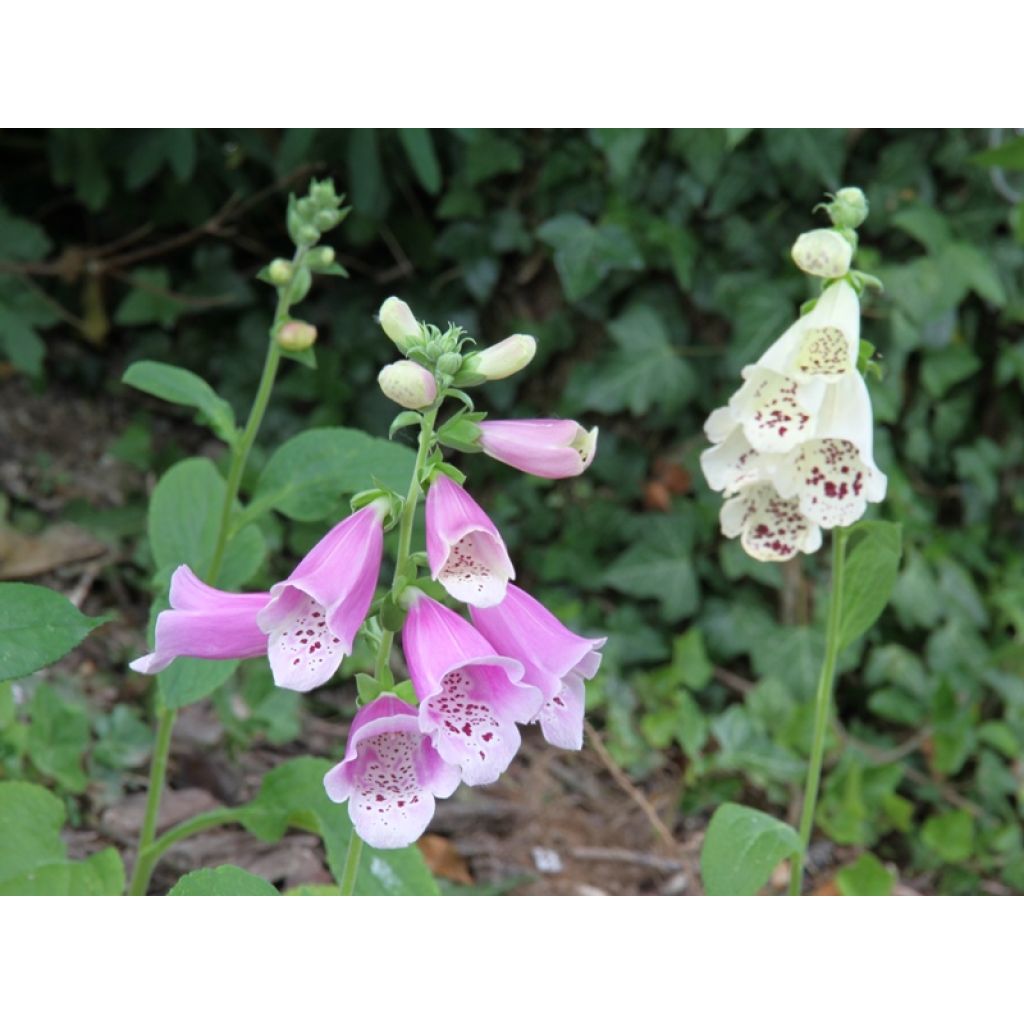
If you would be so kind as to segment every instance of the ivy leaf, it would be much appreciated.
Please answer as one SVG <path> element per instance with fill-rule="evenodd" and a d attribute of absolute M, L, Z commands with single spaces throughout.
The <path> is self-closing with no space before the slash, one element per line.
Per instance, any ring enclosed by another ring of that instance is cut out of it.
<path fill-rule="evenodd" d="M 681 527 L 678 517 L 667 518 L 654 516 L 637 519 L 641 538 L 607 569 L 603 577 L 604 584 L 632 597 L 658 599 L 666 617 L 672 622 L 694 613 L 699 603 L 699 583 L 692 563 L 689 530 Z"/>
<path fill-rule="evenodd" d="M 580 407 L 610 413 L 628 410 L 634 416 L 646 415 L 655 406 L 660 412 L 671 413 L 681 408 L 696 392 L 696 377 L 687 362 L 674 351 L 668 331 L 660 315 L 648 305 L 633 305 L 609 325 L 609 331 L 618 345 L 618 352 L 590 373 L 579 373 L 570 392 L 570 400 Z"/>
<path fill-rule="evenodd" d="M 641 270 L 645 264 L 637 247 L 625 229 L 615 224 L 594 225 L 578 214 L 566 212 L 542 224 L 537 233 L 539 238 L 555 250 L 555 265 L 569 301 L 574 303 L 587 296 L 614 270 Z"/>
<path fill-rule="evenodd" d="M 398 136 L 417 178 L 424 189 L 432 195 L 437 195 L 441 186 L 441 170 L 431 136 L 430 130 L 425 128 L 397 128 Z"/>
<path fill-rule="evenodd" d="M 139 326 L 157 324 L 166 329 L 173 327 L 184 309 L 183 303 L 169 294 L 171 283 L 169 272 L 162 268 L 137 270 L 132 276 L 133 289 L 121 302 L 114 314 L 114 322 L 122 326 Z"/>

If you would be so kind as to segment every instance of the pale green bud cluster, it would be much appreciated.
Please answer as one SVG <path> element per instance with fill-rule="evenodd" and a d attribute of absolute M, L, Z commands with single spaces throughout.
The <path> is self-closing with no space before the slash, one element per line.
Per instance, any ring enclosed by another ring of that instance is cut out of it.
<path fill-rule="evenodd" d="M 833 223 L 837 228 L 856 229 L 866 220 L 869 212 L 869 205 L 866 197 L 861 189 L 854 187 L 841 188 L 832 198 L 832 201 L 825 206 Z"/>
<path fill-rule="evenodd" d="M 336 195 L 332 181 L 319 182 L 312 180 L 307 196 L 300 199 L 290 198 L 287 219 L 288 233 L 297 247 L 310 248 L 317 245 L 322 234 L 333 229 L 343 220 L 346 213 L 342 208 L 343 198 Z"/>
<path fill-rule="evenodd" d="M 473 404 L 460 389 L 506 378 L 526 367 L 536 354 L 536 340 L 528 335 L 516 334 L 486 349 L 464 353 L 465 346 L 475 344 L 461 328 L 450 324 L 444 332 L 436 326 L 418 321 L 407 303 L 392 295 L 383 303 L 378 314 L 379 323 L 384 332 L 406 358 L 384 369 L 379 378 L 380 387 L 388 397 L 408 410 L 419 410 L 434 404 L 439 393 L 459 397 L 469 411 Z M 426 383 L 428 378 L 434 386 L 433 392 Z"/>

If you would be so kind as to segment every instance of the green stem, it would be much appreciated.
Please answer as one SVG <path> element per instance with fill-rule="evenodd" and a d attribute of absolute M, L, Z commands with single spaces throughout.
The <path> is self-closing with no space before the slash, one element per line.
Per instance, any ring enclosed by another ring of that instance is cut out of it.
<path fill-rule="evenodd" d="M 434 440 L 434 428 L 438 411 L 436 406 L 425 413 L 421 424 L 417 455 L 399 525 L 399 540 L 391 589 L 392 598 L 398 599 L 398 582 L 410 554 L 415 515 L 422 490 L 420 480 L 426 459 Z M 348 848 L 340 886 L 340 896 L 353 896 L 364 842 L 353 830 Z M 375 663 L 375 674 L 378 679 L 387 667 L 392 649 L 394 632 L 383 629 Z"/>
<path fill-rule="evenodd" d="M 172 732 L 176 717 L 175 709 L 162 708 L 160 712 L 151 766 L 145 813 L 139 839 L 139 849 L 128 892 L 129 895 L 145 895 L 155 862 L 147 854 L 147 849 L 154 841 L 161 798 L 166 775 Z"/>
<path fill-rule="evenodd" d="M 800 849 L 792 858 L 789 895 L 799 896 L 802 892 L 804 863 L 812 832 L 831 711 L 833 686 L 837 659 L 840 647 L 839 634 L 842 610 L 842 591 L 847 535 L 845 528 L 839 527 L 832 532 L 832 574 L 824 656 L 817 689 L 814 728 L 811 753 L 805 785 L 800 822 Z"/>
<path fill-rule="evenodd" d="M 292 303 L 292 288 L 290 284 L 280 289 L 261 378 L 242 434 L 233 446 L 217 536 L 213 555 L 205 578 L 215 584 L 221 571 L 230 535 L 234 509 L 247 461 L 270 399 L 281 357 L 281 351 L 275 340 L 275 333 L 281 321 L 287 317 Z M 130 895 L 145 895 L 154 868 L 159 858 L 172 843 L 154 843 L 160 804 L 166 777 L 172 731 L 176 720 L 176 710 L 160 707 L 157 734 L 150 770 L 146 809 L 139 841 L 139 850 L 128 891 Z M 297 269 L 301 266 L 307 247 L 299 246 L 293 258 L 293 264 Z"/>
<path fill-rule="evenodd" d="M 239 821 L 238 808 L 221 808 L 197 815 L 164 832 L 160 837 L 143 849 L 143 853 L 155 862 L 173 845 L 197 833 Z"/>

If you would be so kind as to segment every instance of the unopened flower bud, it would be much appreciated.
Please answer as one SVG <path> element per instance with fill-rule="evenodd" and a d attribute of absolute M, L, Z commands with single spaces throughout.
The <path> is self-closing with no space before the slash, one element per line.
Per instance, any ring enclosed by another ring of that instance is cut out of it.
<path fill-rule="evenodd" d="M 307 257 L 308 265 L 314 268 L 330 267 L 335 261 L 335 251 L 333 247 L 324 245 L 311 250 Z"/>
<path fill-rule="evenodd" d="M 453 376 L 459 371 L 463 361 L 461 356 L 454 352 L 446 352 L 437 359 L 436 367 L 439 372 Z"/>
<path fill-rule="evenodd" d="M 339 212 L 335 210 L 324 209 L 317 213 L 314 218 L 313 222 L 316 228 L 321 232 L 325 232 L 331 230 L 339 223 L 341 216 Z"/>
<path fill-rule="evenodd" d="M 380 308 L 378 318 L 381 326 L 387 336 L 403 353 L 407 352 L 413 343 L 418 343 L 422 337 L 421 327 L 407 304 L 393 295 L 385 301 Z"/>
<path fill-rule="evenodd" d="M 861 189 L 854 187 L 846 187 L 838 191 L 827 208 L 834 225 L 847 228 L 856 229 L 866 220 L 869 212 L 869 205 L 866 197 Z"/>
<path fill-rule="evenodd" d="M 280 327 L 276 335 L 277 343 L 285 350 L 291 352 L 298 352 L 307 350 L 315 343 L 317 336 L 317 328 L 305 321 L 292 320 L 287 322 Z"/>
<path fill-rule="evenodd" d="M 437 395 L 437 387 L 433 374 L 425 368 L 409 360 L 401 360 L 384 367 L 378 377 L 378 382 L 384 394 L 391 400 L 407 409 L 419 409 L 432 405 Z"/>
<path fill-rule="evenodd" d="M 271 282 L 275 285 L 282 286 L 290 282 L 294 272 L 294 267 L 290 260 L 279 258 L 274 260 L 270 263 L 268 271 Z"/>
<path fill-rule="evenodd" d="M 308 267 L 302 266 L 295 275 L 290 291 L 290 299 L 291 303 L 297 303 L 302 301 L 309 293 L 312 283 L 312 275 Z"/>
<path fill-rule="evenodd" d="M 805 273 L 825 278 L 842 278 L 849 270 L 853 254 L 852 245 L 838 232 L 827 227 L 810 231 L 800 235 L 793 246 L 791 253 L 794 262 Z"/>
<path fill-rule="evenodd" d="M 295 234 L 295 239 L 297 244 L 305 246 L 313 246 L 319 241 L 320 235 L 320 231 L 315 227 L 309 224 L 304 223 L 299 226 Z"/>
<path fill-rule="evenodd" d="M 536 350 L 536 340 L 530 335 L 516 334 L 479 352 L 472 353 L 465 361 L 465 367 L 468 371 L 479 374 L 488 380 L 498 380 L 506 378 L 518 372 L 527 366 L 534 357 Z"/>

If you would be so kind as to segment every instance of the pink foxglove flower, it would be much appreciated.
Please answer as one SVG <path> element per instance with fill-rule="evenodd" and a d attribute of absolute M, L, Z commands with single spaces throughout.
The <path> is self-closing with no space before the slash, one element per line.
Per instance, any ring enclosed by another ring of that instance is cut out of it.
<path fill-rule="evenodd" d="M 169 597 L 171 608 L 158 614 L 155 631 L 155 651 L 133 661 L 130 666 L 134 671 L 145 674 L 156 674 L 164 670 L 178 657 L 194 657 L 215 660 L 257 657 L 265 654 L 267 647 L 266 637 L 257 624 L 257 615 L 269 600 L 269 593 L 234 594 L 217 589 L 200 581 L 188 566 L 182 565 L 176 569 L 171 579 Z"/>
<path fill-rule="evenodd" d="M 399 848 L 412 843 L 422 835 L 434 814 L 436 797 L 449 797 L 459 783 L 460 771 L 442 759 L 428 736 L 420 731 L 417 710 L 393 695 L 382 695 L 357 712 L 350 730 L 344 760 L 325 774 L 324 783 L 329 799 L 339 803 L 348 801 L 349 816 L 358 835 L 371 846 L 381 849 Z"/>
<path fill-rule="evenodd" d="M 163 670 L 177 657 L 187 656 L 211 659 L 232 659 L 268 655 L 276 685 L 304 692 L 325 682 L 335 673 L 344 655 L 351 653 L 355 635 L 367 615 L 379 575 L 386 501 L 375 502 L 336 525 L 306 556 L 287 579 L 274 585 L 269 593 L 233 594 L 203 584 L 186 565 L 178 568 L 171 579 L 170 609 L 159 614 L 156 625 L 156 651 L 130 663 L 134 670 L 152 675 Z"/>
<path fill-rule="evenodd" d="M 538 716 L 544 738 L 553 745 L 567 749 L 581 749 L 583 740 L 584 681 L 592 679 L 599 667 L 606 638 L 584 638 L 570 631 L 544 606 L 520 588 L 510 584 L 505 600 L 497 606 L 471 609 L 471 616 L 476 627 L 497 652 L 520 661 L 525 669 L 523 681 L 538 688 L 545 699 Z"/>
<path fill-rule="evenodd" d="M 523 666 L 519 661 L 499 655 L 480 633 L 460 616 L 418 591 L 414 594 L 402 634 L 404 654 L 419 701 L 420 730 L 432 736 L 439 753 L 447 763 L 461 767 L 463 781 L 472 786 L 494 782 L 508 766 L 522 742 L 516 724 L 531 722 L 544 702 L 539 688 L 522 683 Z"/>
<path fill-rule="evenodd" d="M 382 522 L 387 508 L 387 501 L 379 500 L 354 513 L 330 530 L 296 567 L 289 577 L 270 588 L 270 600 L 257 616 L 258 625 L 268 636 L 268 654 L 276 685 L 304 692 L 326 683 L 339 667 L 343 657 L 351 653 L 355 637 L 367 615 L 379 577 L 383 540 Z"/>
<path fill-rule="evenodd" d="M 729 538 L 740 537 L 744 552 L 760 561 L 785 561 L 795 556 L 798 552 L 811 553 L 819 549 L 822 542 L 821 529 L 801 513 L 797 499 L 783 499 L 771 483 L 756 483 L 744 487 L 734 496 L 728 499 L 721 509 L 720 521 L 723 534 Z"/>
<path fill-rule="evenodd" d="M 496 527 L 483 510 L 463 488 L 444 474 L 438 473 L 430 486 L 426 502 L 427 549 L 432 577 L 440 582 L 454 599 L 482 607 L 497 604 L 504 598 L 508 580 L 516 576 L 505 545 Z"/>
<path fill-rule="evenodd" d="M 493 458 L 535 476 L 554 479 L 580 475 L 591 464 L 596 448 L 598 433 L 597 427 L 587 432 L 576 421 L 553 419 L 533 420 L 485 420 L 478 425 L 481 433 L 480 441 L 483 451 Z"/>

